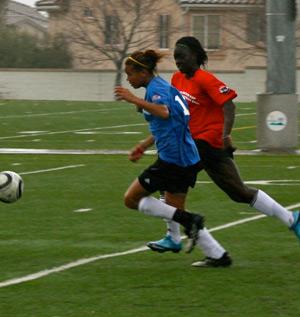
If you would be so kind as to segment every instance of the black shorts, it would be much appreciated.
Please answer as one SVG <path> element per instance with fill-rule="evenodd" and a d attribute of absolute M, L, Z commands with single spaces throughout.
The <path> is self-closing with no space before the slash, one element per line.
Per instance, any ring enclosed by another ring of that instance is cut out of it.
<path fill-rule="evenodd" d="M 199 163 L 191 166 L 186 167 L 182 167 L 172 164 L 166 162 L 158 158 L 156 162 L 143 171 L 141 175 L 138 178 L 140 183 L 148 192 L 152 193 L 158 191 L 166 191 L 172 193 L 187 193 L 189 187 L 194 187 L 196 182 L 197 176 L 199 169 Z"/>
<path fill-rule="evenodd" d="M 233 151 L 212 147 L 208 142 L 201 140 L 194 140 L 195 142 L 201 159 L 200 164 L 200 170 L 204 169 L 207 170 L 212 170 L 217 172 L 221 169 L 222 169 L 228 164 L 232 165 L 233 155 Z"/>

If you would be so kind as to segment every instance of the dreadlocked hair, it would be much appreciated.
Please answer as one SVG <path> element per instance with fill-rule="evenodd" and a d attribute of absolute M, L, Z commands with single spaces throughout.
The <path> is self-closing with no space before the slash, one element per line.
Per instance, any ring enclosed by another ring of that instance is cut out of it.
<path fill-rule="evenodd" d="M 200 67 L 202 65 L 204 68 L 208 60 L 208 57 L 206 52 L 202 46 L 199 40 L 194 37 L 190 36 L 185 36 L 187 37 L 183 37 L 178 40 L 177 39 L 176 45 L 180 45 L 188 47 L 191 51 L 195 53 L 197 57 L 197 62 Z"/>

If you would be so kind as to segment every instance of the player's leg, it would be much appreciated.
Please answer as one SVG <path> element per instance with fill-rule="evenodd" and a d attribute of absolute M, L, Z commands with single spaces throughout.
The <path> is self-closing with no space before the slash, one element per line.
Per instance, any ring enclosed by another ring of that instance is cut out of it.
<path fill-rule="evenodd" d="M 205 261 L 202 261 L 201 266 L 199 261 L 196 266 L 194 263 L 194 266 L 205 267 L 209 266 L 208 259 L 210 262 L 215 261 L 213 266 L 225 266 L 220 264 L 219 258 L 224 265 L 224 259 L 226 256 L 226 266 L 231 265 L 231 260 L 228 254 L 224 248 L 220 244 L 210 233 L 206 228 L 204 228 L 199 230 L 197 244 L 198 246 L 206 256 Z M 169 231 L 166 236 L 162 239 L 157 241 L 150 242 L 146 245 L 154 251 L 157 251 L 161 253 L 166 251 L 179 252 L 181 249 L 181 242 L 180 231 L 178 230 L 175 235 Z M 167 192 L 165 194 L 165 200 L 167 204 L 178 208 L 179 211 L 184 209 L 186 194 L 182 193 L 177 193 L 175 194 Z M 193 241 L 187 240 L 192 243 L 187 245 L 187 253 L 191 252 L 194 246 Z"/>
<path fill-rule="evenodd" d="M 223 247 L 210 233 L 206 228 L 202 228 L 204 229 L 199 230 L 198 235 L 197 245 L 202 251 L 205 256 L 204 260 L 195 262 L 191 265 L 198 267 L 223 267 L 231 265 L 232 261 L 229 255 Z M 149 242 L 147 246 L 153 250 L 161 253 L 169 251 L 176 252 L 176 253 L 180 251 L 182 247 L 181 242 L 180 229 L 176 222 L 171 220 L 167 220 L 168 224 L 168 231 L 166 235 L 163 239 L 156 241 Z M 165 203 L 169 204 L 182 210 L 184 210 L 186 197 L 186 194 L 182 193 L 178 193 L 174 194 L 173 193 L 165 192 L 164 197 Z M 192 243 L 187 243 L 187 251 L 191 252 L 194 246 L 193 241 L 187 240 Z"/>
<path fill-rule="evenodd" d="M 198 238 L 198 234 L 199 230 L 203 228 L 204 224 L 204 219 L 201 215 L 188 212 L 184 210 L 174 207 L 162 202 L 158 199 L 149 196 L 141 199 L 138 205 L 138 209 L 146 214 L 167 219 L 172 220 L 181 224 L 185 228 L 185 232 L 194 245 L 195 245 Z"/>
<path fill-rule="evenodd" d="M 167 233 L 162 239 L 155 241 L 148 242 L 147 245 L 151 250 L 156 251 L 161 253 L 169 251 L 176 253 L 182 250 L 182 246 L 181 239 L 180 224 L 172 220 L 164 219 L 167 225 Z M 186 195 L 185 193 L 171 194 L 167 192 L 161 192 L 159 200 L 163 202 L 174 207 L 180 208 L 181 210 L 185 210 L 185 201 Z"/>
<path fill-rule="evenodd" d="M 189 171 L 179 167 L 174 166 L 174 164 L 169 165 L 164 162 L 158 161 L 155 170 L 152 174 L 157 174 L 159 177 L 158 186 L 160 189 L 160 201 L 161 201 L 182 210 L 185 210 L 185 200 L 188 189 L 190 185 L 194 185 L 196 177 L 196 169 Z M 153 251 L 164 252 L 168 251 L 179 252 L 182 248 L 180 227 L 178 223 L 172 220 L 164 219 L 167 226 L 167 234 L 161 239 L 156 241 L 152 241 L 147 244 Z M 170 192 L 166 191 L 167 188 Z"/>
<path fill-rule="evenodd" d="M 135 179 L 128 188 L 124 195 L 124 202 L 125 206 L 131 209 L 138 209 L 138 205 L 140 201 L 143 197 L 149 196 L 151 193 L 152 192 L 148 192 L 140 183 L 138 179 Z"/>
<path fill-rule="evenodd" d="M 228 158 L 222 162 L 219 166 L 218 173 L 213 170 L 207 169 L 207 172 L 214 182 L 235 201 L 244 203 L 248 203 L 250 206 L 267 215 L 276 217 L 289 227 L 291 227 L 294 221 L 293 213 L 289 211 L 278 203 L 266 193 L 264 191 L 248 187 L 242 180 L 239 173 L 238 169 L 236 165 L 232 159 Z"/>
<path fill-rule="evenodd" d="M 164 219 L 165 223 L 166 223 L 167 229 L 166 237 L 170 237 L 174 242 L 181 245 L 181 236 L 180 225 L 177 223 L 171 220 Z M 165 194 L 162 190 L 160 193 L 159 199 L 161 200 L 161 201 L 166 203 Z M 181 209 L 185 209 L 184 203 L 180 204 L 179 203 Z M 169 201 L 168 204 L 175 206 L 172 202 Z M 177 248 L 176 248 L 177 250 L 179 249 Z"/>
<path fill-rule="evenodd" d="M 242 180 L 237 166 L 233 160 L 228 157 L 219 162 L 217 170 L 209 167 L 206 170 L 211 179 L 233 200 L 237 202 L 246 203 L 260 212 L 268 216 L 273 216 L 278 219 L 294 232 L 300 240 L 300 220 L 299 211 L 291 212 L 285 208 L 262 190 L 249 187 Z"/>
<path fill-rule="evenodd" d="M 166 191 L 165 196 L 165 202 L 169 205 L 179 208 L 181 210 L 185 210 L 185 204 L 187 193 L 176 193 L 172 194 Z M 172 221 L 167 221 L 168 234 L 169 234 L 176 243 L 179 243 L 181 240 L 180 227 L 176 222 Z"/>
<path fill-rule="evenodd" d="M 143 172 L 129 187 L 124 196 L 125 205 L 129 208 L 133 209 L 137 209 L 148 215 L 159 217 L 174 221 L 184 226 L 186 234 L 196 243 L 198 236 L 198 232 L 200 228 L 203 228 L 203 217 L 177 208 L 164 203 L 157 199 L 148 195 L 158 190 L 163 190 L 164 182 L 162 177 L 166 172 L 166 167 L 163 162 L 157 161 Z M 177 178 L 176 173 L 173 177 Z"/>
<path fill-rule="evenodd" d="M 299 212 L 292 213 L 282 206 L 266 193 L 264 191 L 249 187 L 243 181 L 240 175 L 239 170 L 233 159 L 233 154 L 221 149 L 217 149 L 211 146 L 206 142 L 202 140 L 197 140 L 196 142 L 199 153 L 202 158 L 202 163 L 206 171 L 212 180 L 234 201 L 242 203 L 246 203 L 266 215 L 270 216 L 274 216 L 281 220 L 285 225 L 294 230 L 298 237 L 300 238 L 300 225 L 297 225 L 299 217 Z"/>
<path fill-rule="evenodd" d="M 139 177 L 139 181 L 144 187 L 150 191 L 155 188 L 155 189 L 166 193 L 166 197 L 167 203 L 165 204 L 159 200 L 160 206 L 173 206 L 173 208 L 177 210 L 173 218 L 164 217 L 168 220 L 173 220 L 184 226 L 186 234 L 190 237 L 194 246 L 198 237 L 198 229 L 203 227 L 203 218 L 192 214 L 184 210 L 184 204 L 186 195 L 189 187 L 193 187 L 196 181 L 198 168 L 197 164 L 187 167 L 182 167 L 162 161 L 159 158 L 154 164 L 142 173 Z M 170 221 L 169 221 L 169 226 L 173 228 L 172 233 L 174 237 L 175 248 L 166 248 L 166 251 L 171 251 L 178 252 L 179 247 L 177 241 L 180 241 L 180 231 L 177 225 Z M 162 239 L 153 243 L 158 242 L 157 246 L 151 242 L 148 244 L 154 251 L 164 252 L 163 246 L 165 245 L 165 239 Z M 191 219 L 189 215 L 192 215 L 193 224 L 191 226 Z M 158 208 L 158 204 L 156 200 L 155 204 Z M 153 205 L 154 201 L 148 203 Z M 145 207 L 142 203 L 140 206 Z M 168 237 L 172 236 L 167 234 Z"/>

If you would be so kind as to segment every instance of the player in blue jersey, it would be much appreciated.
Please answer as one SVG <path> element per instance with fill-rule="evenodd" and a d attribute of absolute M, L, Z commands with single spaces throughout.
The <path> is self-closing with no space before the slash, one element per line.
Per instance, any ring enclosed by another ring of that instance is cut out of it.
<path fill-rule="evenodd" d="M 202 216 L 185 211 L 185 201 L 189 187 L 194 187 L 196 181 L 200 158 L 195 144 L 191 136 L 188 125 L 189 115 L 187 104 L 177 89 L 172 86 L 166 81 L 155 74 L 157 64 L 163 56 L 159 53 L 152 50 L 148 50 L 144 52 L 139 51 L 132 54 L 125 62 L 125 70 L 128 80 L 132 87 L 136 89 L 142 87 L 146 88 L 145 98 L 141 99 L 123 87 L 116 87 L 115 92 L 117 99 L 127 101 L 137 106 L 138 110 L 142 111 L 149 124 L 151 135 L 140 143 L 130 152 L 129 158 L 132 162 L 140 159 L 147 148 L 155 144 L 158 152 L 158 158 L 154 163 L 141 173 L 139 177 L 130 185 L 125 194 L 124 201 L 126 206 L 131 209 L 138 209 L 146 214 L 163 218 L 169 221 L 173 220 L 185 227 L 185 231 L 189 238 L 187 252 L 191 252 L 196 242 L 206 255 L 212 256 L 205 251 L 215 250 L 214 256 L 219 256 L 227 252 L 211 235 L 204 227 Z M 174 241 L 170 238 L 167 242 L 172 252 L 179 252 L 182 248 L 181 241 Z M 157 191 L 165 191 L 165 202 L 164 203 L 150 195 Z"/>

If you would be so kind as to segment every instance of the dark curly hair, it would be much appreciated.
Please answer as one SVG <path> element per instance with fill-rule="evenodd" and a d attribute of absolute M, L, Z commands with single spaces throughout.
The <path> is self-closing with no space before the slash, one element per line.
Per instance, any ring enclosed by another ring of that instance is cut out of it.
<path fill-rule="evenodd" d="M 156 70 L 157 63 L 161 61 L 161 60 L 164 56 L 164 54 L 157 52 L 153 50 L 148 50 L 144 51 L 137 51 L 133 53 L 129 56 L 125 62 L 125 65 L 132 65 L 135 69 L 139 70 L 146 69 L 150 72 L 155 72 Z"/>
<path fill-rule="evenodd" d="M 208 60 L 208 57 L 206 52 L 202 46 L 199 40 L 192 36 L 186 36 L 181 38 L 176 42 L 176 46 L 185 46 L 187 47 L 193 52 L 197 55 L 197 62 L 199 66 L 205 66 Z"/>

